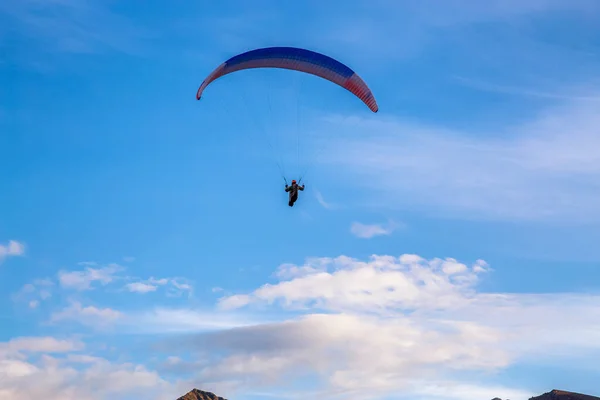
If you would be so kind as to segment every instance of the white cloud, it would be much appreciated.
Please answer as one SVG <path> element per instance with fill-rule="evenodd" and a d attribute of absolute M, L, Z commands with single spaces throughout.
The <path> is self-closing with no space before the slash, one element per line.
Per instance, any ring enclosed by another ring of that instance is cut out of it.
<path fill-rule="evenodd" d="M 25 384 L 39 378 L 43 388 L 51 381 L 41 377 L 52 377 L 57 386 L 47 388 L 48 393 L 75 393 L 86 398 L 101 399 L 152 389 L 175 398 L 191 388 L 190 382 L 203 382 L 221 393 L 262 391 L 283 381 L 291 385 L 307 376 L 318 376 L 320 398 L 328 399 L 341 394 L 351 398 L 369 395 L 375 398 L 400 391 L 415 398 L 474 399 L 481 395 L 508 396 L 529 393 L 526 389 L 491 386 L 485 390 L 480 373 L 490 374 L 524 360 L 550 364 L 572 358 L 590 362 L 600 356 L 600 297 L 591 295 L 483 293 L 477 291 L 478 282 L 489 267 L 483 259 L 467 263 L 451 258 L 429 260 L 414 254 L 405 254 L 398 257 L 374 255 L 365 261 L 344 256 L 332 258 L 308 258 L 304 265 L 284 264 L 276 270 L 277 283 L 264 285 L 249 293 L 239 293 L 223 297 L 219 304 L 226 309 L 278 306 L 274 319 L 233 312 L 200 311 L 192 309 L 156 308 L 150 311 L 125 312 L 73 302 L 70 307 L 52 315 L 51 320 L 68 330 L 67 320 L 99 328 L 110 326 L 120 333 L 186 333 L 185 337 L 175 336 L 166 348 L 168 358 L 163 371 L 186 379 L 184 387 L 166 381 L 142 365 L 114 364 L 95 355 L 82 353 L 83 345 L 75 341 L 47 338 L 22 338 L 0 346 L 0 373 L 8 383 L 0 394 L 28 396 L 38 390 Z M 100 375 L 114 379 L 113 392 L 99 388 L 108 378 L 101 380 Z M 171 279 L 152 277 L 148 281 L 169 286 Z M 295 315 L 282 319 L 281 312 L 294 311 Z M 62 358 L 49 357 L 48 353 L 63 354 Z"/>
<path fill-rule="evenodd" d="M 123 400 L 137 396 L 153 400 L 168 398 L 176 398 L 183 393 L 183 388 L 165 381 L 155 372 L 142 365 L 127 363 L 114 363 L 102 358 L 84 354 L 73 354 L 69 352 L 82 349 L 80 344 L 48 337 L 44 338 L 17 338 L 5 343 L 0 343 L 0 378 L 2 382 L 0 389 L 0 398 L 13 399 L 45 398 L 71 400 L 81 399 L 102 400 L 114 399 Z M 55 358 L 48 353 L 67 353 L 65 357 Z M 1 351 L 10 347 L 11 353 Z"/>
<path fill-rule="evenodd" d="M 0 355 L 13 354 L 18 352 L 35 353 L 63 353 L 80 350 L 84 347 L 83 343 L 77 341 L 57 339 L 53 337 L 20 337 L 9 340 L 8 342 L 0 343 Z"/>
<path fill-rule="evenodd" d="M 64 288 L 74 289 L 80 291 L 89 290 L 93 289 L 92 285 L 94 282 L 98 282 L 104 285 L 111 283 L 115 278 L 115 274 L 123 269 L 123 268 L 116 264 L 109 264 L 109 265 L 99 268 L 86 267 L 85 270 L 79 271 L 59 271 L 58 276 L 60 285 Z"/>
<path fill-rule="evenodd" d="M 408 257 L 373 256 L 369 262 L 363 262 L 344 256 L 334 258 L 309 259 L 304 266 L 293 268 L 286 266 L 277 276 L 292 276 L 292 279 L 276 284 L 266 284 L 248 295 L 234 295 L 225 297 L 220 300 L 222 306 L 228 309 L 239 308 L 254 302 L 269 303 L 280 301 L 285 307 L 316 308 L 349 312 L 368 311 L 402 311 L 414 309 L 435 309 L 441 304 L 453 305 L 467 302 L 473 286 L 477 283 L 479 274 L 475 272 L 475 267 L 479 271 L 482 267 L 480 260 L 470 268 L 452 258 L 425 260 Z"/>
<path fill-rule="evenodd" d="M 29 376 L 33 374 L 37 371 L 36 367 L 28 363 L 18 360 L 0 360 L 0 376 L 4 377 L 3 381 L 10 381 L 11 379 L 20 378 L 25 376 Z M 13 398 L 8 396 L 9 391 L 6 389 L 0 388 L 0 398 Z"/>
<path fill-rule="evenodd" d="M 427 376 L 430 383 L 452 370 L 492 372 L 496 369 L 508 366 L 512 359 L 497 348 L 503 341 L 503 334 L 479 327 L 460 326 L 437 331 L 405 317 L 383 320 L 375 316 L 343 314 L 312 314 L 297 319 L 274 324 L 245 327 L 198 337 L 195 343 L 185 343 L 185 351 L 192 352 L 207 348 L 227 355 L 213 360 L 200 370 L 199 380 L 215 382 L 236 382 L 247 390 L 258 389 L 265 386 L 276 386 L 278 382 L 285 381 L 292 385 L 298 380 L 315 372 L 332 391 L 344 391 L 354 396 L 369 395 L 377 398 L 389 392 L 414 390 L 414 382 Z"/>
<path fill-rule="evenodd" d="M 135 283 L 130 283 L 126 285 L 126 287 L 130 292 L 145 293 L 156 291 L 158 287 L 154 285 L 144 283 L 140 282 L 133 282 Z"/>
<path fill-rule="evenodd" d="M 477 260 L 473 268 L 473 271 L 476 273 L 486 272 L 487 271 L 489 266 L 488 263 L 483 260 Z"/>
<path fill-rule="evenodd" d="M 158 279 L 151 276 L 149 279 L 130 283 L 125 285 L 125 287 L 128 291 L 138 293 L 144 293 L 153 292 L 157 290 L 159 286 L 168 286 L 167 293 L 168 296 L 178 297 L 186 293 L 191 296 L 193 289 L 192 285 L 187 280 L 180 278 L 162 278 Z"/>
<path fill-rule="evenodd" d="M 147 281 L 153 284 L 162 285 L 166 285 L 169 281 L 169 279 L 165 278 L 157 279 L 153 277 L 152 277 Z"/>
<path fill-rule="evenodd" d="M 246 295 L 232 295 L 224 298 L 220 300 L 220 307 L 226 310 L 240 308 L 247 305 L 251 302 L 250 296 Z"/>
<path fill-rule="evenodd" d="M 384 224 L 364 224 L 357 222 L 353 222 L 350 228 L 350 232 L 354 235 L 358 237 L 367 239 L 375 237 L 375 236 L 388 235 L 392 234 L 397 228 L 398 224 L 391 222 Z"/>
<path fill-rule="evenodd" d="M 109 308 L 100 308 L 93 306 L 82 306 L 80 302 L 73 301 L 69 306 L 58 312 L 56 312 L 51 315 L 50 322 L 70 321 L 69 320 L 85 325 L 103 327 L 114 323 L 123 317 L 123 315 L 120 311 Z"/>
<path fill-rule="evenodd" d="M 83 354 L 68 354 L 66 358 L 69 362 L 78 363 L 88 364 L 93 363 L 105 361 L 102 358 L 94 356 Z"/>
<path fill-rule="evenodd" d="M 399 391 L 418 398 L 475 399 L 482 395 L 509 396 L 533 395 L 528 390 L 493 386 L 484 391 L 480 373 L 493 373 L 525 360 L 529 363 L 562 364 L 570 360 L 591 366 L 600 354 L 600 296 L 573 293 L 537 294 L 492 293 L 477 292 L 481 274 L 491 269 L 483 259 L 467 265 L 452 258 L 427 260 L 412 253 L 398 257 L 374 256 L 365 261 L 345 257 L 308 259 L 303 266 L 285 264 L 277 273 L 278 283 L 264 285 L 250 293 L 227 296 L 221 299 L 221 306 L 226 309 L 269 305 L 304 314 L 280 322 L 242 327 L 195 337 L 195 352 L 209 347 L 221 355 L 201 370 L 200 379 L 226 383 L 250 390 L 283 381 L 291 383 L 307 374 L 317 373 L 329 389 L 328 397 L 340 392 L 352 397 L 370 395 L 375 398 Z M 473 382 L 469 381 L 469 376 L 477 376 Z"/>
<path fill-rule="evenodd" d="M 300 277 L 319 272 L 325 272 L 330 264 L 330 258 L 308 258 L 305 264 L 301 266 L 289 263 L 285 263 L 280 265 L 274 275 L 280 279 L 286 279 Z"/>
<path fill-rule="evenodd" d="M 322 145 L 336 147 L 324 161 L 335 167 L 337 174 L 346 170 L 355 184 L 369 190 L 368 204 L 390 208 L 414 208 L 430 214 L 459 215 L 468 218 L 528 220 L 557 220 L 571 222 L 600 222 L 600 209 L 597 205 L 597 199 L 600 195 L 600 155 L 593 149 L 600 148 L 600 136 L 598 132 L 600 116 L 594 103 L 579 101 L 544 111 L 531 121 L 512 128 L 499 128 L 497 132 L 477 133 L 453 131 L 437 127 L 413 124 L 383 117 L 369 119 L 332 117 L 328 119 L 328 132 L 341 128 L 345 138 Z M 360 133 L 369 132 L 367 141 Z"/>
<path fill-rule="evenodd" d="M 19 256 L 24 255 L 25 251 L 25 245 L 15 240 L 10 240 L 7 245 L 0 245 L 0 263 L 6 258 L 10 256 Z"/>

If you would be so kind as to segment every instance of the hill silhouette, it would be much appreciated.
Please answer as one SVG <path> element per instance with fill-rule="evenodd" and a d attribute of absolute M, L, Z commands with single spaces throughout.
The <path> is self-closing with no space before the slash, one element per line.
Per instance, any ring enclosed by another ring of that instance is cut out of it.
<path fill-rule="evenodd" d="M 600 400 L 600 397 L 554 389 L 551 391 L 535 397 L 532 397 L 528 400 Z M 195 388 L 176 400 L 228 400 L 214 394 L 214 393 L 204 391 Z M 495 398 L 491 400 L 503 400 L 499 398 Z"/>
<path fill-rule="evenodd" d="M 178 400 L 228 400 L 214 394 L 214 393 L 204 391 L 194 388 L 189 392 L 177 399 Z"/>
<path fill-rule="evenodd" d="M 539 396 L 530 398 L 529 400 L 600 400 L 600 397 L 599 397 L 572 392 L 570 392 L 556 389 L 549 392 L 543 394 Z"/>

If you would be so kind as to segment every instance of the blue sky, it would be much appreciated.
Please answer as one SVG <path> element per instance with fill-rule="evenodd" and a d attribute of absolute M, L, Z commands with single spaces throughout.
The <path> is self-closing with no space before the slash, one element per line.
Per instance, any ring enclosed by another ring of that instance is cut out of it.
<path fill-rule="evenodd" d="M 10 0 L 0 5 L 0 180 L 0 357 L 1 397 L 78 399 L 176 398 L 195 386 L 234 399 L 301 397 L 313 393 L 325 398 L 434 399 L 526 398 L 554 388 L 597 394 L 595 364 L 600 354 L 600 155 L 600 78 L 600 5 L 596 0 L 474 1 L 359 1 L 289 4 L 273 1 L 235 1 L 207 6 L 197 2 Z M 351 94 L 327 81 L 288 71 L 243 71 L 217 80 L 198 102 L 193 96 L 204 77 L 225 59 L 249 49 L 277 45 L 297 46 L 323 52 L 349 65 L 369 84 L 381 109 L 375 115 Z M 306 189 L 293 209 L 288 208 L 278 161 L 290 180 L 306 169 Z"/>

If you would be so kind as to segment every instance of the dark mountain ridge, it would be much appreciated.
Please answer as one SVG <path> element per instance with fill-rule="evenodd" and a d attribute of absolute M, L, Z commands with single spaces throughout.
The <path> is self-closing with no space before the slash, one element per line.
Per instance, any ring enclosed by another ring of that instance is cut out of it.
<path fill-rule="evenodd" d="M 556 389 L 536 397 L 532 397 L 528 400 L 600 400 L 600 397 L 565 391 Z M 194 388 L 194 389 L 176 400 L 228 400 L 214 394 L 214 393 L 202 391 Z M 495 398 L 491 400 L 503 400 L 499 398 Z"/>
<path fill-rule="evenodd" d="M 530 398 L 529 400 L 600 400 L 600 397 L 599 397 L 572 392 L 570 392 L 556 389 L 549 392 L 543 394 L 539 396 Z"/>
<path fill-rule="evenodd" d="M 214 393 L 202 391 L 195 388 L 176 400 L 228 400 L 214 394 Z"/>

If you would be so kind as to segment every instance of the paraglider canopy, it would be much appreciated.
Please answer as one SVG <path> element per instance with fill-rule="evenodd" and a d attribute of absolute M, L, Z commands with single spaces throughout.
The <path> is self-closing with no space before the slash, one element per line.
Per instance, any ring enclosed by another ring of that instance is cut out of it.
<path fill-rule="evenodd" d="M 195 97 L 199 100 L 207 86 L 217 79 L 233 72 L 243 70 L 257 68 L 276 68 L 294 70 L 314 75 L 332 82 L 346 89 L 356 96 L 374 112 L 378 112 L 378 105 L 371 91 L 364 81 L 349 67 L 330 57 L 310 50 L 292 47 L 269 47 L 249 51 L 235 56 L 227 60 L 210 73 L 200 86 Z"/>

